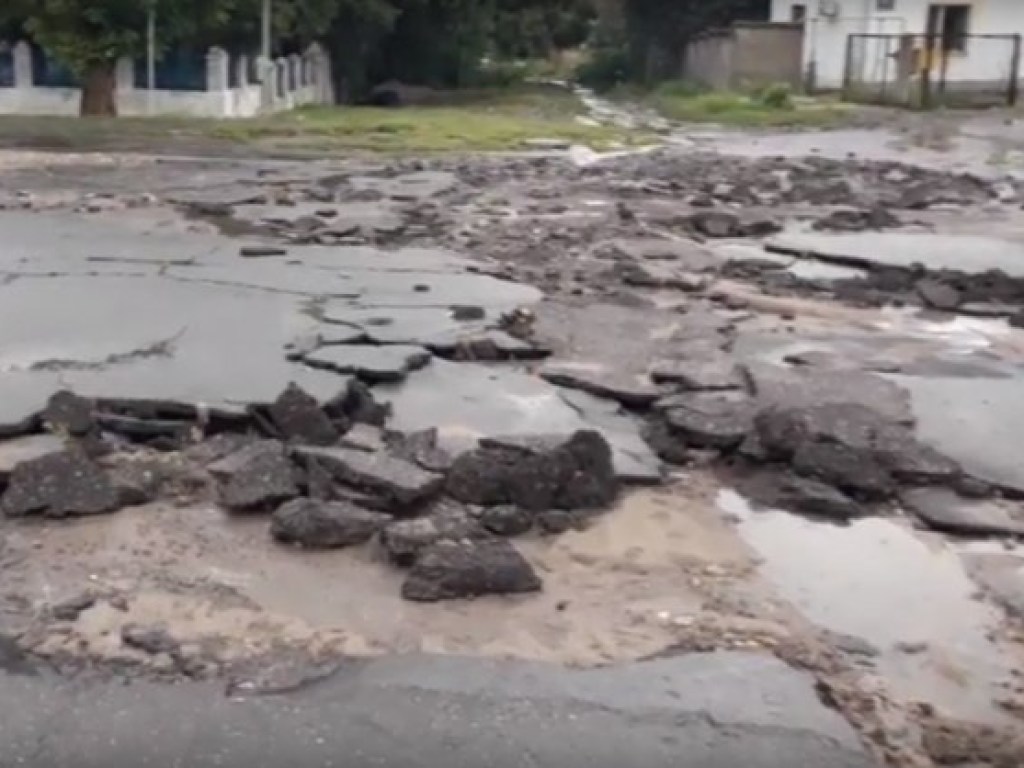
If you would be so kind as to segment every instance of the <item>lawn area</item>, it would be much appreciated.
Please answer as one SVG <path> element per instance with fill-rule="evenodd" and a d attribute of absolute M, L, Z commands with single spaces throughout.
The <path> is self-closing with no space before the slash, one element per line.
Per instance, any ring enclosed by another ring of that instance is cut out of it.
<path fill-rule="evenodd" d="M 285 113 L 241 120 L 210 120 L 168 117 L 103 119 L 0 117 L 0 145 L 55 149 L 154 150 L 244 149 L 270 152 L 327 153 L 357 150 L 395 152 L 493 151 L 525 149 L 530 139 L 556 139 L 600 148 L 640 142 L 644 137 L 619 128 L 587 124 L 577 119 L 585 110 L 573 93 L 561 88 L 519 86 L 511 88 L 471 90 L 439 94 L 423 105 L 392 108 L 356 107 L 308 107 Z"/>
<path fill-rule="evenodd" d="M 815 99 L 791 95 L 785 86 L 772 86 L 749 93 L 727 92 L 703 92 L 689 84 L 680 82 L 668 82 L 648 91 L 629 90 L 616 94 L 620 98 L 638 101 L 674 121 L 698 123 L 711 123 L 728 126 L 743 127 L 827 127 L 835 125 L 852 112 L 850 107 L 835 101 Z"/>

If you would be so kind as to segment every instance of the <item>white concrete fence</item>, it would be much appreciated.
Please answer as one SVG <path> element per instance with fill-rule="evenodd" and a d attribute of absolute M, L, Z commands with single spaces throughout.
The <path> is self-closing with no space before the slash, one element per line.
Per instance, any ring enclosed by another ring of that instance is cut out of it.
<path fill-rule="evenodd" d="M 306 104 L 330 104 L 334 102 L 329 55 L 319 44 L 312 44 L 303 55 L 295 54 L 270 61 L 258 58 L 256 72 L 263 73 L 262 82 L 250 82 L 250 59 L 246 56 L 231 57 L 225 50 L 216 47 L 209 50 L 206 57 L 206 90 L 154 89 L 136 86 L 134 61 L 127 57 L 119 61 L 116 70 L 116 101 L 118 114 L 122 116 L 171 115 L 224 118 L 237 118 L 287 110 Z M 39 85 L 34 83 L 32 48 L 23 40 L 12 47 L 14 85 L 5 87 L 0 83 L 0 114 L 49 115 L 78 115 L 80 103 L 80 88 Z M 232 87 L 232 67 L 235 74 Z"/>

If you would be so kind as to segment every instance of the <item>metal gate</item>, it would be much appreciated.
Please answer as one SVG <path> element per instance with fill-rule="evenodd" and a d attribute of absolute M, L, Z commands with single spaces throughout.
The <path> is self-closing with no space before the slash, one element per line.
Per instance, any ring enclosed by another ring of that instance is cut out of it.
<path fill-rule="evenodd" d="M 846 101 L 924 108 L 940 106 L 959 107 L 977 107 L 1015 104 L 1018 98 L 1021 34 L 992 35 L 970 34 L 947 36 L 936 34 L 854 34 L 848 35 L 844 68 L 843 97 Z"/>

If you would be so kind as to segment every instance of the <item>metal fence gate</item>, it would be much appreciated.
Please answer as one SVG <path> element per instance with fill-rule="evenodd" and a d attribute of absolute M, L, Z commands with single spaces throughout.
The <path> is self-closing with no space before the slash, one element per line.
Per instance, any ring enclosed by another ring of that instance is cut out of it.
<path fill-rule="evenodd" d="M 940 106 L 973 107 L 1016 104 L 1018 96 L 1022 36 L 1018 34 L 964 34 L 953 37 L 936 34 L 876 34 L 854 33 L 847 37 L 843 84 L 843 98 L 848 101 L 925 108 Z"/>

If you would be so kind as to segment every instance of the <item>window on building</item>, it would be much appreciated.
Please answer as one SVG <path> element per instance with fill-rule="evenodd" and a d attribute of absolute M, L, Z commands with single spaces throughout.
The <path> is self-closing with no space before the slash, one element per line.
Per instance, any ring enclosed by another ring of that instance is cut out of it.
<path fill-rule="evenodd" d="M 888 12 L 896 10 L 896 0 L 877 0 L 876 5 L 876 10 L 883 12 Z"/>
<path fill-rule="evenodd" d="M 951 5 L 941 4 L 929 5 L 927 30 L 929 34 L 940 41 L 943 50 L 949 52 L 962 52 L 966 51 L 967 37 L 970 26 L 970 18 L 971 6 L 962 4 Z"/>
<path fill-rule="evenodd" d="M 791 7 L 791 14 L 790 12 L 791 21 L 797 23 L 806 21 L 806 4 L 793 4 Z"/>

